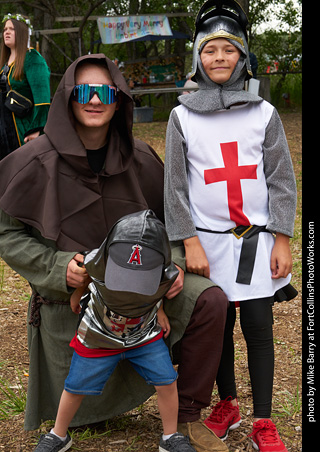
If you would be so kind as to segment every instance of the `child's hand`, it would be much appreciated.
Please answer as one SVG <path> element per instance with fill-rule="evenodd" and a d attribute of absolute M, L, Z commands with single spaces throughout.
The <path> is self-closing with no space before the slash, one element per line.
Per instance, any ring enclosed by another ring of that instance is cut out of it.
<path fill-rule="evenodd" d="M 183 288 L 184 280 L 184 270 L 180 268 L 180 267 L 176 265 L 177 270 L 178 268 L 179 274 L 177 278 L 174 282 L 171 287 L 165 295 L 165 296 L 167 299 L 171 299 L 173 298 L 180 293 Z"/>
<path fill-rule="evenodd" d="M 277 233 L 275 243 L 271 255 L 271 265 L 272 279 L 276 279 L 283 278 L 287 277 L 292 270 L 292 259 L 290 247 L 289 242 L 289 237 L 281 233 Z"/>
<path fill-rule="evenodd" d="M 80 287 L 75 290 L 71 296 L 70 301 L 70 306 L 72 310 L 75 314 L 80 314 L 81 310 L 80 301 L 84 291 L 84 288 Z"/>
<path fill-rule="evenodd" d="M 167 338 L 170 333 L 171 328 L 170 325 L 168 318 L 164 311 L 162 305 L 157 312 L 157 316 L 158 324 L 162 327 L 164 334 L 164 338 Z"/>
<path fill-rule="evenodd" d="M 88 284 L 85 285 L 76 289 L 71 296 L 70 301 L 70 306 L 72 310 L 75 314 L 80 314 L 81 310 L 80 301 L 82 296 L 85 292 L 88 286 Z"/>
<path fill-rule="evenodd" d="M 186 263 L 186 268 L 188 272 L 198 274 L 205 277 L 210 278 L 210 272 L 209 263 L 206 256 L 205 252 L 199 240 L 198 236 L 195 236 L 184 240 Z"/>

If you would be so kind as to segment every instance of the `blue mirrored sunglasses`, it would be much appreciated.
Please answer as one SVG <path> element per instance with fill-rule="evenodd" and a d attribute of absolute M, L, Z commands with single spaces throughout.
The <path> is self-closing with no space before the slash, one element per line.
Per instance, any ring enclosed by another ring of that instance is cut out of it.
<path fill-rule="evenodd" d="M 72 92 L 71 98 L 77 102 L 81 104 L 85 104 L 89 102 L 95 94 L 97 94 L 101 102 L 106 105 L 111 104 L 117 101 L 118 97 L 117 91 L 118 91 L 116 86 L 101 84 L 80 84 L 75 86 Z"/>

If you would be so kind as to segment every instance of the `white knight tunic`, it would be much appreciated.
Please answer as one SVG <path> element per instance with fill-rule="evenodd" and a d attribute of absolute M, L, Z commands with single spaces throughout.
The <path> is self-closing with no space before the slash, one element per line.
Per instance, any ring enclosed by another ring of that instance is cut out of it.
<path fill-rule="evenodd" d="M 237 277 L 242 244 L 245 238 L 238 238 L 231 233 L 221 233 L 238 226 L 267 226 L 270 217 L 269 206 L 269 191 L 265 173 L 265 158 L 263 149 L 266 137 L 266 130 L 274 111 L 273 106 L 266 102 L 242 105 L 205 114 L 194 113 L 182 105 L 175 109 L 183 135 L 187 166 L 188 193 L 190 214 L 202 245 L 206 253 L 210 266 L 211 279 L 223 289 L 231 302 L 272 296 L 276 291 L 289 283 L 291 275 L 284 279 L 275 280 L 271 278 L 270 259 L 275 237 L 269 232 L 259 232 L 253 270 L 250 282 L 245 284 L 237 282 Z"/>

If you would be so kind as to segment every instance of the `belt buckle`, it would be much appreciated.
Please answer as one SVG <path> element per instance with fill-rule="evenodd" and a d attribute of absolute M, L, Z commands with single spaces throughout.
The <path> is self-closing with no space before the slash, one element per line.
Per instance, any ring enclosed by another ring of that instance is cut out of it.
<path fill-rule="evenodd" d="M 231 229 L 230 230 L 233 235 L 238 239 L 242 238 L 253 226 L 254 225 L 250 225 L 240 234 L 238 234 L 234 231 L 238 228 L 236 227 L 235 227 Z"/>

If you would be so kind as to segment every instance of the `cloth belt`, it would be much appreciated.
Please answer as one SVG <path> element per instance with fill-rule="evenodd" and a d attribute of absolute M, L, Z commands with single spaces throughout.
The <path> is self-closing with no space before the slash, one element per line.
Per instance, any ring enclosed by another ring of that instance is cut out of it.
<path fill-rule="evenodd" d="M 214 231 L 207 229 L 196 227 L 196 230 L 203 232 L 218 234 L 228 234 L 232 233 L 237 239 L 243 238 L 244 239 L 242 244 L 236 282 L 242 284 L 250 285 L 255 261 L 257 247 L 258 241 L 258 234 L 261 232 L 271 232 L 266 229 L 266 226 L 256 226 L 254 225 L 244 226 L 241 225 L 226 231 Z"/>
<path fill-rule="evenodd" d="M 33 289 L 30 301 L 31 306 L 30 307 L 30 313 L 29 324 L 33 326 L 34 327 L 40 327 L 41 321 L 41 319 L 40 308 L 42 304 L 47 305 L 54 304 L 65 305 L 69 305 L 70 301 L 49 300 L 42 297 L 36 292 Z"/>

